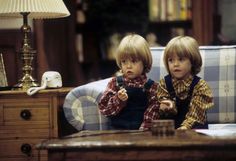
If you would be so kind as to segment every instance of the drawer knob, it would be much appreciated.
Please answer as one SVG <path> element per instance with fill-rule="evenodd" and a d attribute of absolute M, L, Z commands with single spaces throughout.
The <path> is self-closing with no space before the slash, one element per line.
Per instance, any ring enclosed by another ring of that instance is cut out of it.
<path fill-rule="evenodd" d="M 21 148 L 21 152 L 29 156 L 31 155 L 32 149 L 31 145 L 26 143 L 24 144 L 22 144 Z"/>
<path fill-rule="evenodd" d="M 24 120 L 29 120 L 30 119 L 32 115 L 30 111 L 28 110 L 22 110 L 20 114 L 21 118 L 26 119 Z"/>

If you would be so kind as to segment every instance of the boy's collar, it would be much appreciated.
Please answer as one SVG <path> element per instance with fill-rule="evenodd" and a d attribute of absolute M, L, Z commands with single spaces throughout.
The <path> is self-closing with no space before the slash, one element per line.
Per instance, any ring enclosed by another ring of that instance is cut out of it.
<path fill-rule="evenodd" d="M 177 79 L 173 77 L 172 78 L 173 82 L 182 82 L 186 85 L 188 85 L 186 86 L 190 85 L 193 79 L 193 75 L 188 76 L 187 78 L 183 79 Z"/>
<path fill-rule="evenodd" d="M 124 79 L 128 80 L 129 81 L 142 80 L 147 78 L 146 74 L 143 74 L 133 79 L 130 79 L 123 75 Z"/>

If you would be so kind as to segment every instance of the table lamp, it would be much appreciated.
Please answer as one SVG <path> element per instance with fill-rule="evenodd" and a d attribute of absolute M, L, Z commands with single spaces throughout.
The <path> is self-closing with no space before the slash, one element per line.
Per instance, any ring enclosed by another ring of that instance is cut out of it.
<path fill-rule="evenodd" d="M 21 79 L 19 79 L 18 83 L 15 87 L 25 90 L 31 87 L 38 86 L 38 85 L 37 81 L 33 78 L 32 73 L 33 69 L 32 64 L 36 51 L 31 48 L 30 44 L 30 40 L 31 28 L 28 24 L 28 18 L 35 19 L 48 19 L 64 17 L 69 16 L 70 14 L 63 1 L 64 0 L 0 0 L 0 18 L 23 18 L 23 24 L 21 28 L 22 34 L 23 34 L 22 47 L 19 52 L 21 54 L 22 64 L 22 71 L 23 75 Z"/>

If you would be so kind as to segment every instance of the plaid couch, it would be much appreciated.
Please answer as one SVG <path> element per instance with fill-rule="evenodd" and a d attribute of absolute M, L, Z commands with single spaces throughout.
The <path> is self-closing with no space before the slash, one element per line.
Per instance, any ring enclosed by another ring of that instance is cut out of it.
<path fill-rule="evenodd" d="M 235 104 L 236 98 L 236 46 L 201 46 L 200 50 L 203 61 L 203 66 L 199 76 L 207 81 L 212 89 L 213 90 L 215 107 L 207 111 L 208 118 L 208 122 L 210 123 L 209 129 L 230 128 L 236 128 L 236 108 Z M 109 129 L 109 121 L 105 116 L 101 115 L 97 107 L 98 102 L 102 94 L 105 89 L 108 82 L 111 79 L 109 78 L 101 80 L 79 86 L 70 91 L 66 97 L 63 108 L 66 117 L 69 123 L 79 131 L 84 130 L 105 130 Z M 161 78 L 167 74 L 162 60 L 163 54 L 163 47 L 156 48 L 151 48 L 153 59 L 153 65 L 151 70 L 148 74 L 149 77 L 156 81 L 157 81 Z"/>

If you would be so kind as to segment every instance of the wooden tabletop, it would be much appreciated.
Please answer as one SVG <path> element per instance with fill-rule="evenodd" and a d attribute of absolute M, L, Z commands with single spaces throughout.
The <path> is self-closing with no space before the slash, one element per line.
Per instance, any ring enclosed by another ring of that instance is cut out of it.
<path fill-rule="evenodd" d="M 193 130 L 176 130 L 174 135 L 166 137 L 167 136 L 156 136 L 152 135 L 151 131 L 138 131 L 130 130 L 126 131 L 84 131 L 58 139 L 48 140 L 42 142 L 36 146 L 39 149 L 48 149 L 46 150 L 55 149 L 89 149 L 112 148 L 156 148 L 207 148 L 227 148 L 227 146 L 236 149 L 236 137 L 222 138 L 218 138 L 212 137 L 197 133 Z"/>

